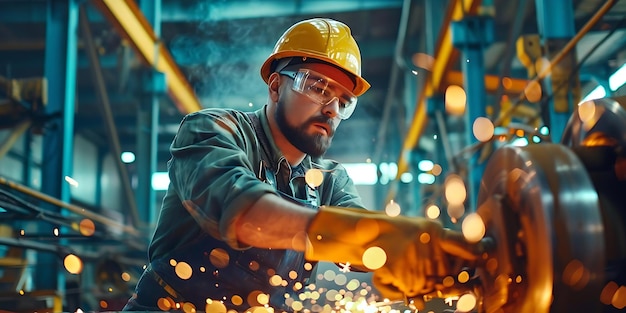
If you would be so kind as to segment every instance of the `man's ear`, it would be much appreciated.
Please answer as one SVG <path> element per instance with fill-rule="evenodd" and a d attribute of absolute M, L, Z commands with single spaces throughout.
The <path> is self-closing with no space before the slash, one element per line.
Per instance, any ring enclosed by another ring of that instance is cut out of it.
<path fill-rule="evenodd" d="M 273 72 L 268 79 L 268 91 L 270 99 L 274 102 L 278 102 L 279 93 L 280 79 L 280 74 Z"/>

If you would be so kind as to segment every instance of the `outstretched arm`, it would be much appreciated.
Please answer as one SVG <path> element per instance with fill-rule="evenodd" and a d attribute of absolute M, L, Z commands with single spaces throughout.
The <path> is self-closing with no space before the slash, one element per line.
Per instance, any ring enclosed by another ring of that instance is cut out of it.
<path fill-rule="evenodd" d="M 309 223 L 315 215 L 316 211 L 293 203 L 283 199 L 274 194 L 264 194 L 236 219 L 236 232 L 238 240 L 244 244 L 261 248 L 284 249 L 290 249 L 300 251 L 304 251 L 306 246 L 306 230 Z"/>

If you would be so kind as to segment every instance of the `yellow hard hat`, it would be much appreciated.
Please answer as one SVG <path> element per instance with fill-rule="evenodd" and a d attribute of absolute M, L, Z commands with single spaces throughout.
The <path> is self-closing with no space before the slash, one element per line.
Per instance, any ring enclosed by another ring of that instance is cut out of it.
<path fill-rule="evenodd" d="M 348 26 L 338 21 L 325 18 L 315 18 L 296 23 L 284 32 L 277 42 L 271 54 L 261 67 L 261 76 L 267 84 L 270 75 L 274 69 L 272 68 L 274 61 L 285 58 L 300 57 L 304 59 L 309 58 L 323 61 L 338 67 L 354 76 L 355 86 L 352 92 L 358 97 L 370 88 L 370 84 L 361 77 L 361 57 L 359 48 Z"/>

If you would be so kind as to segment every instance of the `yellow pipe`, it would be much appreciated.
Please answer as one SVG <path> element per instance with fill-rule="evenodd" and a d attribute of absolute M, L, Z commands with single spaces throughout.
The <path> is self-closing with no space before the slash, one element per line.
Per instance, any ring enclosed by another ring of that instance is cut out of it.
<path fill-rule="evenodd" d="M 441 86 L 445 85 L 444 80 L 445 76 L 444 73 L 447 72 L 458 58 L 458 50 L 454 49 L 451 39 L 451 32 L 450 25 L 452 21 L 461 19 L 464 13 L 469 14 L 475 14 L 482 0 L 453 0 L 448 7 L 437 44 L 437 48 L 432 71 L 428 77 L 424 87 L 417 100 L 416 110 L 404 141 L 398 162 L 398 171 L 396 177 L 396 182 L 402 174 L 408 170 L 408 162 L 407 157 L 410 152 L 417 144 L 427 122 L 426 105 L 425 100 L 436 92 L 440 91 Z M 394 188 L 391 188 L 389 199 L 394 197 Z"/>
<path fill-rule="evenodd" d="M 510 87 L 506 88 L 505 91 L 506 94 L 516 94 L 523 93 L 529 82 L 527 79 L 509 78 L 511 83 Z M 441 87 L 445 88 L 450 85 L 456 85 L 463 86 L 464 81 L 462 72 L 457 71 L 449 71 L 445 76 L 446 85 Z M 485 75 L 485 88 L 488 93 L 494 93 L 497 91 L 500 84 L 500 77 L 496 75 Z"/>
<path fill-rule="evenodd" d="M 93 2 L 119 31 L 125 37 L 130 41 L 138 53 L 146 62 L 157 70 L 165 74 L 168 88 L 169 95 L 172 99 L 181 113 L 186 114 L 200 110 L 202 107 L 200 103 L 189 84 L 169 53 L 156 36 L 151 26 L 133 0 L 104 0 Z"/>

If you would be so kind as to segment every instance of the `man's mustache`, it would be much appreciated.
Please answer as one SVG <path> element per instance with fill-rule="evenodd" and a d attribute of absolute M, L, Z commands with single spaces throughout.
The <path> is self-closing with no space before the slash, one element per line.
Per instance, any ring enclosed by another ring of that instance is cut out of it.
<path fill-rule="evenodd" d="M 336 128 L 333 119 L 322 116 L 318 116 L 320 117 L 314 117 L 310 118 L 307 122 L 307 126 L 316 123 L 325 124 L 329 125 L 330 131 L 329 135 L 331 138 L 334 134 Z"/>

